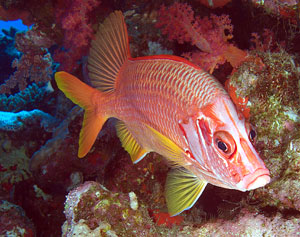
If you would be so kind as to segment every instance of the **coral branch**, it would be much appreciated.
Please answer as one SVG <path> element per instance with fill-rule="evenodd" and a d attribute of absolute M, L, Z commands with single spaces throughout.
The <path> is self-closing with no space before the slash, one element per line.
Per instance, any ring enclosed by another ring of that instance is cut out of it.
<path fill-rule="evenodd" d="M 69 1 L 58 1 L 56 8 L 57 9 L 56 18 L 57 23 L 60 24 L 64 32 L 63 47 L 62 49 L 55 52 L 54 59 L 61 64 L 59 69 L 71 72 L 75 70 L 78 66 L 77 61 L 80 60 L 83 55 L 87 53 L 89 42 L 93 35 L 93 30 L 89 22 L 88 13 L 101 3 L 97 0 L 77 0 L 73 1 L 67 0 Z"/>
<path fill-rule="evenodd" d="M 16 87 L 21 91 L 25 89 L 29 81 L 34 82 L 46 82 L 51 80 L 53 72 L 52 69 L 53 62 L 50 54 L 47 49 L 54 43 L 41 32 L 34 28 L 35 29 L 30 30 L 25 33 L 20 33 L 16 34 L 15 39 L 15 46 L 22 54 L 20 58 L 15 58 L 13 61 L 11 66 L 17 70 L 9 78 L 5 83 L 0 86 L 0 93 L 6 93 L 10 94 L 12 89 Z"/>
<path fill-rule="evenodd" d="M 224 64 L 227 60 L 234 67 L 239 64 L 239 62 L 245 58 L 246 54 L 244 51 L 240 50 L 227 41 L 233 38 L 232 37 L 233 27 L 228 15 L 224 15 L 218 16 L 213 14 L 209 17 L 195 17 L 192 9 L 190 5 L 177 2 L 167 8 L 163 5 L 159 12 L 157 27 L 161 28 L 162 33 L 168 35 L 168 40 L 177 40 L 179 44 L 186 42 L 196 46 L 200 51 L 186 53 L 184 56 L 194 63 L 211 72 L 218 67 L 219 64 Z"/>

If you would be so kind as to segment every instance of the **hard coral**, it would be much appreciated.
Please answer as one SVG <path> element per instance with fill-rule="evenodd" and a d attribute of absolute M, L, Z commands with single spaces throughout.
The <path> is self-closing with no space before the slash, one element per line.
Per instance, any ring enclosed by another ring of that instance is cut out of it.
<path fill-rule="evenodd" d="M 30 179 L 32 175 L 29 169 L 30 156 L 29 147 L 30 145 L 32 150 L 33 146 L 38 146 L 38 142 L 36 144 L 32 135 L 36 132 L 40 141 L 46 138 L 45 134 L 52 131 L 51 130 L 56 124 L 56 119 L 51 116 L 50 115 L 38 110 L 34 110 L 29 112 L 24 111 L 17 113 L 6 112 L 0 111 L 0 158 L 1 162 L 0 169 L 0 187 L 8 192 L 18 183 Z M 12 138 L 16 137 L 17 141 Z M 44 133 L 42 136 L 39 134 Z M 26 142 L 24 138 L 24 137 L 26 137 Z"/>
<path fill-rule="evenodd" d="M 39 110 L 47 108 L 49 110 L 54 109 L 55 104 L 56 100 L 50 97 L 51 92 L 52 92 L 48 85 L 43 86 L 41 87 L 34 83 L 28 86 L 24 91 L 21 91 L 12 95 L 7 96 L 6 94 L 0 94 L 0 111 L 19 112 L 22 110 L 29 111 L 36 109 L 40 109 Z"/>

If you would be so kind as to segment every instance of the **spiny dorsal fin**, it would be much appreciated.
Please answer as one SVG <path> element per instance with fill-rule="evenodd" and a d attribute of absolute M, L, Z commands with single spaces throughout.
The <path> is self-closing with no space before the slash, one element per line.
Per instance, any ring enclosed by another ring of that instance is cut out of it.
<path fill-rule="evenodd" d="M 206 180 L 201 180 L 191 172 L 184 168 L 180 168 L 172 170 L 168 173 L 166 184 L 166 190 L 165 192 L 168 209 L 169 214 L 172 216 L 177 215 L 186 210 L 190 209 L 195 203 L 201 195 L 205 188 L 207 184 Z"/>
<path fill-rule="evenodd" d="M 121 141 L 122 145 L 124 148 L 130 155 L 133 163 L 137 163 L 145 157 L 145 156 L 148 152 L 139 145 L 134 138 L 130 132 L 127 128 L 124 122 L 120 121 L 118 121 L 116 125 L 117 133 L 117 134 Z"/>
<path fill-rule="evenodd" d="M 103 23 L 99 25 L 99 28 L 95 40 L 92 41 L 91 46 L 90 53 L 88 59 L 88 64 L 89 76 L 91 80 L 92 85 L 96 88 L 102 91 L 114 91 L 114 85 L 118 75 L 120 69 L 126 60 L 130 57 L 129 44 L 126 25 L 124 19 L 123 15 L 121 11 L 115 11 L 108 16 Z"/>

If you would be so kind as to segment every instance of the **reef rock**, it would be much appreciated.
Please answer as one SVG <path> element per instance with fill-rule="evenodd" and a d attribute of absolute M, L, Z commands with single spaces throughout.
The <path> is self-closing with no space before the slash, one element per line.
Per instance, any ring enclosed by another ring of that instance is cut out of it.
<path fill-rule="evenodd" d="M 275 216 L 269 217 L 252 211 L 252 212 L 245 208 L 246 209 L 242 209 L 238 216 L 237 216 L 231 220 L 220 219 L 216 219 L 209 222 L 203 225 L 199 228 L 196 228 L 189 226 L 184 227 L 176 236 L 180 237 L 187 236 L 220 236 L 218 237 L 238 236 L 299 236 L 300 232 L 300 218 L 295 218 L 287 219 L 283 218 L 281 214 L 277 213 Z"/>
<path fill-rule="evenodd" d="M 85 183 L 74 189 L 68 194 L 65 204 L 65 214 L 67 219 L 62 228 L 63 236 L 144 236 L 153 236 L 156 232 L 151 218 L 149 217 L 147 209 L 142 205 L 137 205 L 138 201 L 136 198 L 133 198 L 134 194 L 111 192 L 97 182 L 90 181 Z"/>
<path fill-rule="evenodd" d="M 21 207 L 4 200 L 3 200 L 1 201 L 0 202 L 0 236 L 18 236 L 22 237 L 27 236 L 35 236 L 35 229 L 33 224 L 26 216 L 24 211 Z"/>
<path fill-rule="evenodd" d="M 260 206 L 274 206 L 280 209 L 295 209 L 300 211 L 300 169 L 299 165 L 300 153 L 299 141 L 300 135 L 298 131 L 300 126 L 299 113 L 300 100 L 299 85 L 300 74 L 293 56 L 282 50 L 278 52 L 271 52 L 253 51 L 250 56 L 231 77 L 227 83 L 227 87 L 231 96 L 237 105 L 244 113 L 248 110 L 248 117 L 250 112 L 250 121 L 256 127 L 257 133 L 257 148 L 263 158 L 265 163 L 271 174 L 271 183 L 265 187 L 255 190 L 253 198 L 260 201 Z"/>

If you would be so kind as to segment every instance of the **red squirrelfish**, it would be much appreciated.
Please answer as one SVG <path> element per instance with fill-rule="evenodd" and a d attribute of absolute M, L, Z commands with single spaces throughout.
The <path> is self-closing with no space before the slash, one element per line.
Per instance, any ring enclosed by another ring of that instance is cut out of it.
<path fill-rule="evenodd" d="M 87 65 L 92 87 L 84 83 L 75 77 L 65 72 L 56 72 L 55 77 L 58 86 L 68 98 L 85 109 L 84 119 L 80 135 L 78 156 L 83 157 L 89 152 L 98 134 L 106 120 L 112 116 L 118 119 L 116 129 L 123 146 L 130 155 L 133 162 L 137 164 L 148 152 L 156 152 L 168 159 L 173 166 L 173 170 L 167 175 L 166 190 L 166 199 L 170 215 L 176 215 L 192 207 L 203 191 L 207 183 L 226 188 L 244 191 L 255 189 L 266 185 L 270 180 L 269 171 L 260 158 L 253 145 L 256 136 L 256 132 L 234 105 L 228 94 L 217 80 L 199 67 L 180 57 L 168 55 L 151 56 L 132 58 L 130 54 L 127 30 L 123 15 L 120 11 L 115 11 L 100 26 L 95 38 L 92 42 Z"/>

